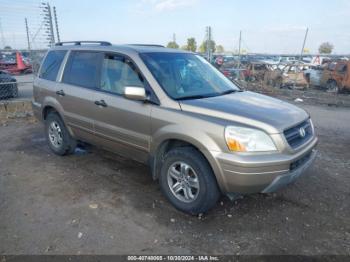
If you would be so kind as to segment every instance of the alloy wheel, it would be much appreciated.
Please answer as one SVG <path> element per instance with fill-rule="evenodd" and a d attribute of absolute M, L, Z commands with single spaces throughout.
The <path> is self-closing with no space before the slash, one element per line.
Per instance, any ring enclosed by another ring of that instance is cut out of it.
<path fill-rule="evenodd" d="M 167 174 L 167 179 L 168 185 L 172 194 L 179 200 L 186 203 L 190 203 L 194 201 L 198 196 L 200 188 L 198 176 L 192 167 L 184 162 L 179 161 L 172 164 L 169 168 Z"/>

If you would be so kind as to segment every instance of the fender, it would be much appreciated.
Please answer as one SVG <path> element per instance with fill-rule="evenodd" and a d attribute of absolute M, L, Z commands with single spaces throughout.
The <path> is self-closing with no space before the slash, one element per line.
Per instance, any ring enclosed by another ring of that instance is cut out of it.
<path fill-rule="evenodd" d="M 64 110 L 60 103 L 58 102 L 56 98 L 50 96 L 46 96 L 43 100 L 42 105 L 42 116 L 44 120 L 44 114 L 45 108 L 49 106 L 49 107 L 53 107 L 59 114 L 63 121 L 65 120 L 64 117 Z"/>
<path fill-rule="evenodd" d="M 65 118 L 65 112 L 63 108 L 56 98 L 48 96 L 47 96 L 43 99 L 42 106 L 42 118 L 44 121 L 44 115 L 45 109 L 46 107 L 50 107 L 54 108 L 59 115 L 63 121 L 65 123 L 66 123 Z M 65 124 L 67 128 L 68 131 L 72 137 L 75 137 L 74 133 L 70 127 Z"/>
<path fill-rule="evenodd" d="M 218 152 L 222 151 L 217 143 L 207 134 L 198 130 L 193 127 L 185 127 L 178 125 L 168 125 L 160 129 L 153 135 L 153 139 L 150 150 L 151 158 L 155 162 L 151 165 L 152 169 L 153 176 L 156 180 L 158 173 L 156 159 L 156 155 L 159 149 L 165 141 L 172 140 L 179 140 L 187 143 L 192 145 L 198 149 L 203 155 L 207 160 L 212 169 L 217 180 L 219 186 L 222 191 L 224 191 L 224 179 L 221 174 L 222 174 L 221 169 L 215 158 L 212 154 L 212 152 Z M 222 135 L 224 130 L 223 126 Z M 224 138 L 223 141 L 224 144 Z"/>

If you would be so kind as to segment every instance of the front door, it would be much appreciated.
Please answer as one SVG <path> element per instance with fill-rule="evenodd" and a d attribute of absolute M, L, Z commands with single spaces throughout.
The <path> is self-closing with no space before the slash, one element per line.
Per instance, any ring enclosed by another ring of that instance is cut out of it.
<path fill-rule="evenodd" d="M 104 54 L 100 76 L 99 91 L 95 96 L 96 103 L 94 111 L 94 123 L 96 139 L 98 139 L 103 146 L 120 154 L 144 163 L 148 161 L 148 155 L 150 148 L 151 122 L 150 119 L 152 104 L 132 100 L 128 99 L 123 96 L 125 86 L 130 86 L 145 87 L 145 81 L 132 62 L 129 58 L 120 55 L 110 54 Z"/>

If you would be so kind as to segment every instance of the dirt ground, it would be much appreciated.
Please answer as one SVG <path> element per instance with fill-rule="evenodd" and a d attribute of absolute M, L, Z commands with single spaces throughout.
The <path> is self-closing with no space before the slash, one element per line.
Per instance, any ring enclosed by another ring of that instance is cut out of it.
<path fill-rule="evenodd" d="M 310 112 L 313 118 L 320 141 L 318 148 L 319 152 L 316 161 L 309 171 L 294 184 L 276 193 L 268 195 L 259 194 L 246 196 L 242 199 L 232 202 L 223 196 L 216 208 L 207 214 L 197 217 L 186 215 L 174 209 L 161 194 L 157 183 L 152 181 L 148 167 L 93 147 L 77 151 L 75 155 L 61 157 L 51 154 L 44 137 L 42 125 L 27 119 L 9 121 L 0 127 L 0 254 L 191 254 L 301 254 L 308 255 L 331 254 L 350 254 L 350 109 L 308 105 L 301 103 L 300 105 Z"/>

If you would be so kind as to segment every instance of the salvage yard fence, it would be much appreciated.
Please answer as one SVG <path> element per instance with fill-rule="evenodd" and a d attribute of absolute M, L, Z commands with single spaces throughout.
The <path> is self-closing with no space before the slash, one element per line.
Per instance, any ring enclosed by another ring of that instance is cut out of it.
<path fill-rule="evenodd" d="M 9 63 L 5 65 L 0 66 L 0 101 L 4 101 L 16 99 L 30 99 L 32 95 L 32 88 L 34 76 L 38 73 L 38 71 L 41 62 L 47 50 L 38 50 L 22 51 L 20 50 L 13 54 L 20 53 L 27 53 L 30 60 L 30 66 L 26 70 L 25 65 L 19 66 L 17 65 L 25 62 L 22 61 L 24 60 L 20 54 L 19 58 L 22 62 L 15 61 L 15 63 Z M 0 54 L 3 53 L 10 53 L 7 51 L 0 50 Z"/>
<path fill-rule="evenodd" d="M 52 36 L 52 31 L 51 29 L 53 13 L 48 1 L 36 0 L 0 0 L 0 102 L 15 100 L 29 100 L 32 95 L 32 87 L 34 75 L 37 73 L 39 66 L 48 48 L 55 40 Z"/>

